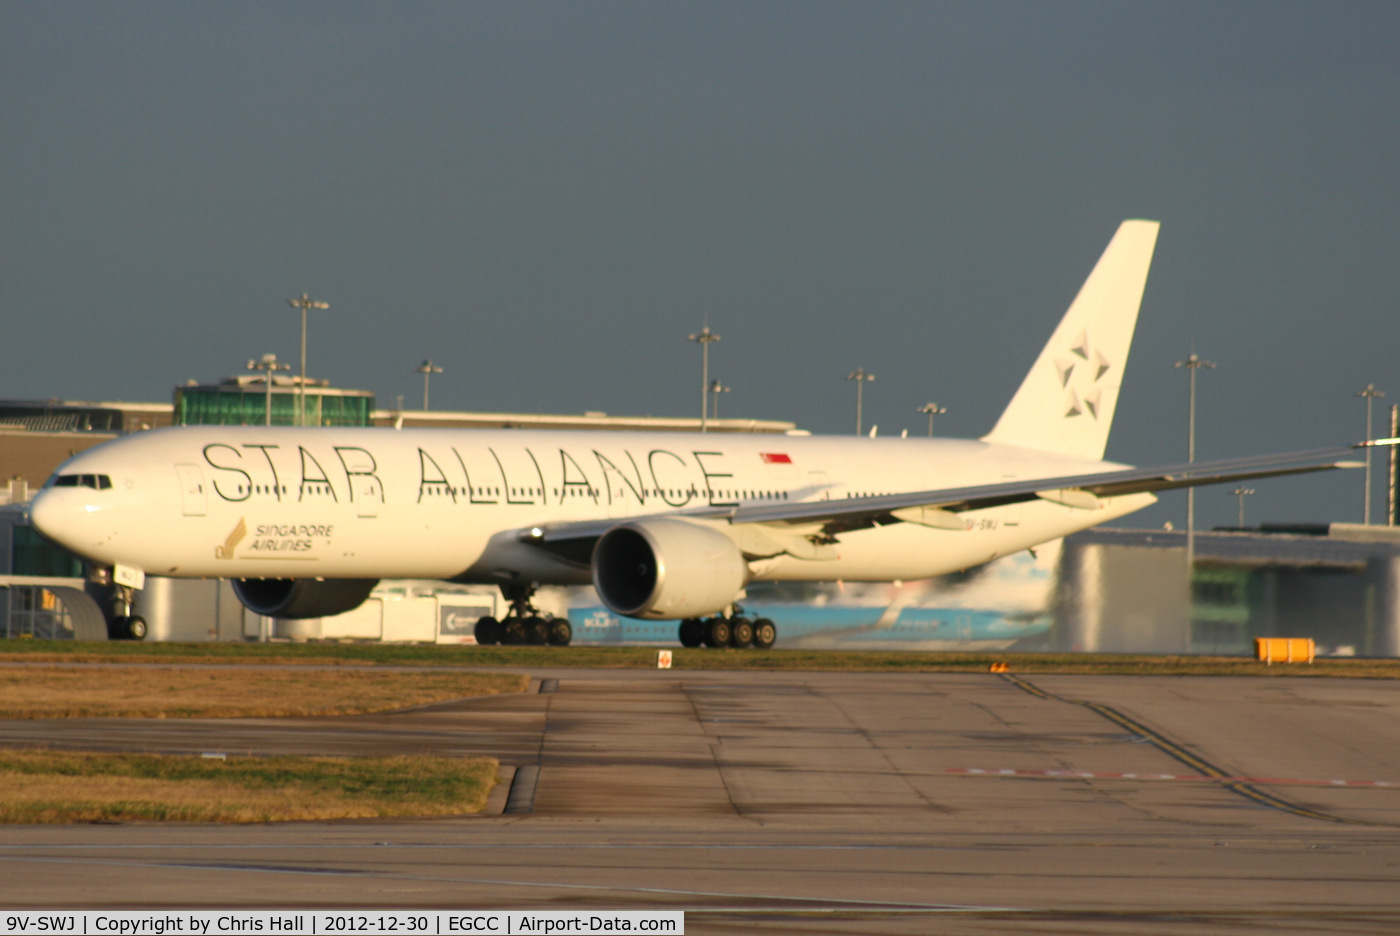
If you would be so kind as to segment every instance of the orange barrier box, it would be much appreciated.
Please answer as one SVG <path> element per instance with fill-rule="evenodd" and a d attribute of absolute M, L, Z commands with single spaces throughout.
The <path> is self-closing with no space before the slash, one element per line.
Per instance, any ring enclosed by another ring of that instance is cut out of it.
<path fill-rule="evenodd" d="M 1255 638 L 1256 659 L 1270 665 L 1274 662 L 1295 663 L 1303 662 L 1312 663 L 1315 655 L 1315 641 L 1311 638 Z"/>

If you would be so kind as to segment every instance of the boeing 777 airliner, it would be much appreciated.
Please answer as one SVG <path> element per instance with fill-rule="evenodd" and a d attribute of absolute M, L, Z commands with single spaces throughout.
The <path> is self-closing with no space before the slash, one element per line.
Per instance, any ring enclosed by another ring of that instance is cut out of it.
<path fill-rule="evenodd" d="M 481 620 L 480 642 L 569 642 L 569 622 L 540 615 L 530 598 L 539 585 L 592 583 L 606 607 L 623 616 L 682 620 L 679 635 L 685 645 L 772 645 L 773 623 L 747 620 L 739 607 L 747 583 L 757 580 L 914 580 L 965 569 L 1130 513 L 1152 503 L 1158 490 L 1346 466 L 1352 447 L 1140 470 L 1102 460 L 1160 225 L 1132 219 L 1122 224 L 994 428 L 979 440 L 564 431 L 257 427 L 179 427 L 132 434 L 67 460 L 31 503 L 31 521 L 42 534 L 81 556 L 117 585 L 120 615 L 146 575 L 231 578 L 241 601 L 257 613 L 285 618 L 322 617 L 357 607 L 380 578 L 429 578 L 500 585 L 514 609 L 504 621 Z"/>

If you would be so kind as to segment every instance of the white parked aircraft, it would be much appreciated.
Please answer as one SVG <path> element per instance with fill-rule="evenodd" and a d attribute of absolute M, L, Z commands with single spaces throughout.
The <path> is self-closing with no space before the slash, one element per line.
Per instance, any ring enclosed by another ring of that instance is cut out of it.
<path fill-rule="evenodd" d="M 44 535 L 112 574 L 122 616 L 145 575 L 231 578 L 242 602 L 257 613 L 286 618 L 321 617 L 358 607 L 379 578 L 430 578 L 500 585 L 515 607 L 505 622 L 482 621 L 481 642 L 569 642 L 568 621 L 540 616 L 529 601 L 537 585 L 592 583 L 606 606 L 620 615 L 680 620 L 683 644 L 772 645 L 772 622 L 751 622 L 735 611 L 748 582 L 758 580 L 915 580 L 964 569 L 1130 513 L 1155 501 L 1154 490 L 1343 467 L 1352 447 L 1140 470 L 1102 460 L 1159 226 L 1155 221 L 1129 220 L 1119 229 L 994 428 L 980 440 L 565 431 L 253 427 L 180 427 L 132 434 L 66 461 L 30 505 L 32 523 Z"/>

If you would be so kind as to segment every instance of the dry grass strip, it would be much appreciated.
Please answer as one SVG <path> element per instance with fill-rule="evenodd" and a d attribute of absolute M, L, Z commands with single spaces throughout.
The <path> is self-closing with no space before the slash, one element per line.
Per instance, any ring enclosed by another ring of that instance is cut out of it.
<path fill-rule="evenodd" d="M 91 643 L 0 639 L 0 663 L 150 663 L 184 665 L 216 664 L 233 665 L 338 666 L 355 672 L 387 665 L 410 666 L 656 668 L 656 647 L 492 647 L 401 644 L 275 643 L 186 644 L 130 642 Z M 900 672 L 949 672 L 986 673 L 992 663 L 1008 662 L 1012 672 L 1077 674 L 1293 676 L 1400 679 L 1400 658 L 1318 658 L 1313 665 L 1265 665 L 1242 653 L 1234 656 L 1083 654 L 1051 652 L 987 652 L 861 651 L 791 649 L 755 650 L 675 648 L 673 662 L 675 669 Z"/>
<path fill-rule="evenodd" d="M 524 674 L 453 672 L 379 672 L 361 669 L 331 671 L 189 667 L 141 667 L 41 666 L 0 669 L 0 718 L 119 717 L 177 718 L 192 717 L 273 717 L 346 715 L 392 710 L 467 697 L 524 691 L 529 681 Z"/>
<path fill-rule="evenodd" d="M 64 823 L 105 821 L 246 823 L 327 819 L 464 815 L 480 812 L 495 781 L 498 763 L 489 757 L 460 759 L 422 756 L 375 758 L 276 757 L 264 758 L 230 757 L 226 760 L 183 756 L 72 753 L 51 751 L 0 751 L 0 823 Z"/>

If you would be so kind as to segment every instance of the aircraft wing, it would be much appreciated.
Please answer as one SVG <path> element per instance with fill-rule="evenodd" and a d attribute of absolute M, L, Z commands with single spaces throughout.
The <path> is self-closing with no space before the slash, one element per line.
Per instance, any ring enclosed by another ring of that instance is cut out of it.
<path fill-rule="evenodd" d="M 1400 439 L 1386 439 L 1340 447 L 1166 466 L 1040 478 L 886 495 L 788 503 L 694 508 L 654 516 L 722 520 L 735 524 L 800 525 L 819 528 L 818 542 L 843 532 L 904 522 L 952 530 L 965 530 L 961 512 L 1041 499 L 1083 509 L 1096 509 L 1101 498 L 1361 466 L 1365 463 L 1351 460 L 1359 449 L 1400 443 Z M 594 541 L 622 520 L 602 518 L 592 520 L 549 524 L 521 531 L 518 538 L 580 564 L 586 564 Z"/>
<path fill-rule="evenodd" d="M 821 523 L 828 534 L 897 522 L 912 522 L 948 529 L 960 528 L 959 512 L 1043 499 L 1073 507 L 1094 509 L 1101 498 L 1242 480 L 1362 466 L 1362 462 L 1350 461 L 1356 450 L 1400 440 L 1381 440 L 1357 445 L 1279 454 L 1067 476 L 1038 478 L 899 494 L 769 505 L 759 504 L 728 509 L 731 523 Z"/>

